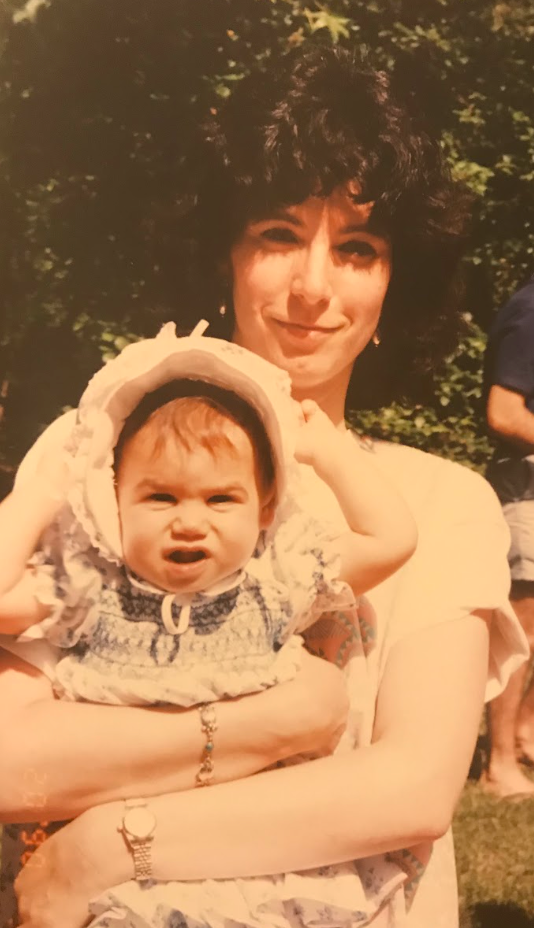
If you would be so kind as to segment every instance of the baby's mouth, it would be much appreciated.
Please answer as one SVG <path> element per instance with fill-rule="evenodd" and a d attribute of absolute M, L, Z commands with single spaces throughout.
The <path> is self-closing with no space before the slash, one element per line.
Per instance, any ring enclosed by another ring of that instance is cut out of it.
<path fill-rule="evenodd" d="M 202 560 L 207 556 L 205 551 L 198 549 L 177 549 L 167 554 L 167 559 L 175 563 L 181 564 L 182 563 L 193 563 Z"/>

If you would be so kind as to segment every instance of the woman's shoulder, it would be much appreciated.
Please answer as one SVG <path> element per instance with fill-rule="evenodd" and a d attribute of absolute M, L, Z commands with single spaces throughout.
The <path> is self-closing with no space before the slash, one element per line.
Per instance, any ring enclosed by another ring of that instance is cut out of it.
<path fill-rule="evenodd" d="M 377 466 L 395 482 L 409 503 L 415 510 L 422 511 L 439 506 L 440 510 L 452 514 L 460 509 L 472 511 L 483 510 L 488 516 L 491 512 L 501 514 L 501 510 L 496 495 L 485 478 L 471 468 L 442 457 L 401 444 L 384 441 L 373 441 L 370 446 L 370 450 L 375 456 Z"/>
<path fill-rule="evenodd" d="M 451 471 L 451 469 L 467 470 L 469 469 L 441 456 L 431 453 L 403 444 L 384 440 L 372 439 L 365 445 L 376 458 L 377 462 L 382 468 L 386 468 L 399 473 L 419 474 L 430 479 L 437 474 L 441 475 Z M 362 440 L 366 443 L 366 439 Z"/>

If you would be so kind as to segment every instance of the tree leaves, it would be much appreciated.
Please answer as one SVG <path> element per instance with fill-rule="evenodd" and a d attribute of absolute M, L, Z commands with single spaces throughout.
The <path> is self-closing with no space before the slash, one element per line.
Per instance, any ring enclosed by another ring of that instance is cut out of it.
<path fill-rule="evenodd" d="M 424 99 L 429 116 L 444 130 L 444 142 L 454 173 L 480 197 L 468 266 L 471 277 L 472 328 L 458 353 L 448 363 L 431 408 L 410 410 L 399 406 L 381 414 L 387 435 L 482 466 L 489 452 L 480 400 L 484 332 L 495 308 L 534 270 L 532 232 L 534 209 L 534 114 L 532 103 L 534 8 L 529 0 L 511 0 L 489 4 L 479 0 L 333 0 L 323 3 L 300 0 L 139 0 L 0 0 L 0 215 L 0 382 L 9 386 L 0 431 L 0 455 L 12 467 L 41 426 L 67 404 L 75 404 L 86 379 L 121 340 L 154 333 L 161 322 L 176 315 L 181 255 L 163 255 L 161 222 L 179 193 L 177 170 L 191 130 L 259 62 L 268 67 L 273 52 L 310 41 L 360 46 L 378 67 L 389 68 L 399 54 L 413 75 L 415 91 Z"/>

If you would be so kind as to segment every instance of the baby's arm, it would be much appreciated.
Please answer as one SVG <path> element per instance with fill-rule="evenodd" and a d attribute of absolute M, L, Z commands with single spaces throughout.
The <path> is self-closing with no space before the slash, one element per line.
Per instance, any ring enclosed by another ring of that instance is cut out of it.
<path fill-rule="evenodd" d="M 52 521 L 63 503 L 63 496 L 47 479 L 36 476 L 33 480 L 15 488 L 0 505 L 0 633 L 17 635 L 33 624 L 47 617 L 51 608 L 37 601 L 27 563 L 37 547 L 42 534 Z"/>
<path fill-rule="evenodd" d="M 414 552 L 417 542 L 417 531 L 415 522 L 406 504 L 396 489 L 376 467 L 370 454 L 364 450 L 346 433 L 339 431 L 315 402 L 306 399 L 301 405 L 304 420 L 299 431 L 295 455 L 298 461 L 311 465 L 321 479 L 327 483 L 335 494 L 351 531 L 340 537 L 338 542 L 341 555 L 340 579 L 348 583 L 357 596 L 380 583 L 401 566 Z"/>

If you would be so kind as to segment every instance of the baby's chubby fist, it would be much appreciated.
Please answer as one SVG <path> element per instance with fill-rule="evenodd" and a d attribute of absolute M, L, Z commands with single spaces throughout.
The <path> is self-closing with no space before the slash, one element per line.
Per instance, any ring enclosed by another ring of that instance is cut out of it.
<path fill-rule="evenodd" d="M 297 434 L 295 452 L 295 457 L 298 462 L 315 466 L 330 456 L 340 437 L 340 434 L 330 419 L 314 400 L 307 399 L 300 402 L 300 426 Z"/>

